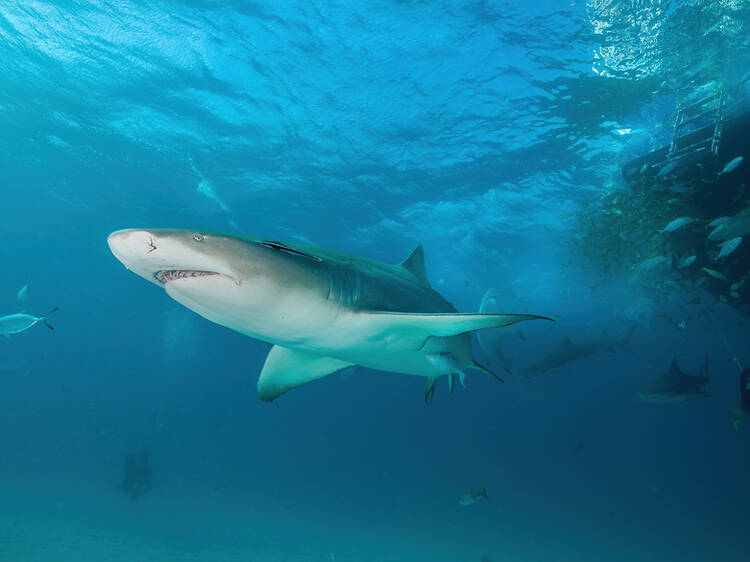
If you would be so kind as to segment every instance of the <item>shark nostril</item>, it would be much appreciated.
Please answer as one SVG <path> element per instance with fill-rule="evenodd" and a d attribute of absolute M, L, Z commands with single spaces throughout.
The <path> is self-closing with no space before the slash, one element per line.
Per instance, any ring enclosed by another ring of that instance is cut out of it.
<path fill-rule="evenodd" d="M 154 241 L 153 237 L 149 237 L 149 241 L 148 244 L 149 248 L 148 253 L 152 252 L 158 249 Z"/>

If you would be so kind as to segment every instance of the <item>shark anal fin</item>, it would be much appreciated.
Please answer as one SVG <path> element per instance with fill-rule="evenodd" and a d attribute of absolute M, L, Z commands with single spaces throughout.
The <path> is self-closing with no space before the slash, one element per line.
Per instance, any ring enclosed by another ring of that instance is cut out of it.
<path fill-rule="evenodd" d="M 259 398 L 264 401 L 272 401 L 282 394 L 296 387 L 318 379 L 339 370 L 352 365 L 353 364 L 336 359 L 295 350 L 279 346 L 273 346 L 269 352 L 257 383 L 257 390 Z"/>

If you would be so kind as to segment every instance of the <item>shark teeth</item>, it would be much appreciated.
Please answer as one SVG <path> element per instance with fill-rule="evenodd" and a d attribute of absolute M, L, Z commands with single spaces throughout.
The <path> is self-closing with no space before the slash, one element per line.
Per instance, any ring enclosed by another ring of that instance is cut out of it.
<path fill-rule="evenodd" d="M 163 284 L 169 281 L 186 278 L 219 275 L 215 272 L 195 270 L 163 270 L 157 272 L 154 276 L 157 281 Z"/>

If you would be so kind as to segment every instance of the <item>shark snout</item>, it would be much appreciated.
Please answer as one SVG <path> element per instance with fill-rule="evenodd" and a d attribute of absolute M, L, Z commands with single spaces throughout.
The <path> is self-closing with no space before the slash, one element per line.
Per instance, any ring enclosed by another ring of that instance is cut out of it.
<path fill-rule="evenodd" d="M 108 244 L 110 249 L 117 259 L 130 269 L 133 264 L 141 259 L 148 254 L 153 252 L 158 248 L 157 243 L 157 237 L 148 231 L 136 229 L 117 230 L 108 236 Z"/>

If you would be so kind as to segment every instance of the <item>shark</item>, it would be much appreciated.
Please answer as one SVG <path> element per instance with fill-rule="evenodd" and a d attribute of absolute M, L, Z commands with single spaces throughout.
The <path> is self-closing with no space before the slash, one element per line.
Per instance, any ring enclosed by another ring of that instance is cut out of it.
<path fill-rule="evenodd" d="M 702 368 L 697 375 L 689 375 L 682 372 L 674 357 L 667 372 L 650 380 L 639 394 L 641 400 L 649 402 L 682 402 L 693 398 L 710 396 L 707 388 L 709 383 L 709 370 L 708 357 L 706 354 Z"/>
<path fill-rule="evenodd" d="M 599 338 L 575 343 L 566 335 L 554 349 L 545 356 L 520 371 L 520 376 L 527 379 L 536 377 L 558 369 L 569 363 L 591 357 L 604 350 L 614 353 L 618 347 L 627 346 L 636 327 L 634 323 L 627 330 L 622 338 L 616 339 L 609 338 L 604 330 Z"/>
<path fill-rule="evenodd" d="M 426 275 L 423 247 L 418 246 L 401 264 L 393 265 L 349 254 L 306 245 L 217 233 L 175 229 L 123 229 L 109 234 L 108 245 L 115 257 L 129 270 L 165 290 L 171 298 L 205 318 L 247 336 L 272 344 L 257 381 L 258 398 L 268 402 L 293 389 L 355 364 L 377 370 L 428 377 L 426 399 L 431 398 L 436 380 L 447 375 L 452 389 L 455 374 L 471 369 L 498 378 L 473 358 L 470 335 L 473 330 L 502 327 L 529 320 L 550 318 L 532 314 L 500 313 L 487 314 L 459 313 L 453 305 L 431 287 Z"/>

